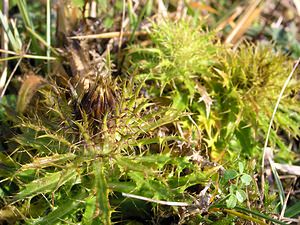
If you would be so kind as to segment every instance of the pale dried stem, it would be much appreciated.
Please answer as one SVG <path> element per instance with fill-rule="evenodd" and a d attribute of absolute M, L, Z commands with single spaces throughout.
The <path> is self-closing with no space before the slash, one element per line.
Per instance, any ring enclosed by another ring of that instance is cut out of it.
<path fill-rule="evenodd" d="M 0 93 L 2 93 L 7 79 L 7 75 L 8 73 L 7 69 L 8 63 L 7 61 L 3 61 L 2 64 L 2 73 L 0 79 Z M 8 51 L 8 44 L 9 42 L 8 37 L 3 28 L 1 30 L 1 48 L 7 51 Z M 9 21 L 8 20 L 9 0 L 3 0 L 2 4 L 2 12 L 7 21 Z M 6 52 L 2 52 L 1 57 L 3 58 L 7 58 L 8 54 Z"/>

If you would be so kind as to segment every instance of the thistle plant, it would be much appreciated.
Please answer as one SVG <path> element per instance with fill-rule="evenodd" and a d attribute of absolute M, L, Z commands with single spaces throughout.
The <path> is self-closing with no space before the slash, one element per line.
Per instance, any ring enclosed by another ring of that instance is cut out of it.
<path fill-rule="evenodd" d="M 179 110 L 189 112 L 202 136 L 195 138 L 204 140 L 205 146 L 211 149 L 210 153 L 213 158 L 220 153 L 219 151 L 229 152 L 233 150 L 246 156 L 259 155 L 259 149 L 265 136 L 268 123 L 281 88 L 292 68 L 292 64 L 287 57 L 279 53 L 275 53 L 270 46 L 244 44 L 235 51 L 220 45 L 212 33 L 207 32 L 198 27 L 191 29 L 189 25 L 182 22 L 178 24 L 168 23 L 158 26 L 154 25 L 154 34 L 152 34 L 153 46 L 147 49 L 141 49 L 137 46 L 133 47 L 131 59 L 143 73 L 139 77 L 154 82 L 161 89 L 149 88 L 149 94 L 161 98 L 169 96 L 171 106 Z M 290 114 L 297 115 L 299 111 L 296 93 L 300 85 L 294 78 L 290 83 L 285 95 L 281 103 L 280 110 L 275 120 L 276 129 L 272 133 L 272 146 L 280 148 L 285 154 L 289 151 L 282 138 L 275 133 L 281 131 L 292 137 L 296 138 L 299 133 L 296 116 L 290 117 Z"/>

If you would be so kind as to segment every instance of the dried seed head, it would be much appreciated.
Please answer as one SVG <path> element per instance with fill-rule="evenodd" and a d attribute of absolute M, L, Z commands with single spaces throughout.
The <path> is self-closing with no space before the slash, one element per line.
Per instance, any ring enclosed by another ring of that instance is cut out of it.
<path fill-rule="evenodd" d="M 105 79 L 100 82 L 96 82 L 98 83 L 92 88 L 84 95 L 82 100 L 81 103 L 82 109 L 89 115 L 95 119 L 100 120 L 102 119 L 104 115 L 108 113 L 108 114 L 113 113 L 116 108 L 117 100 L 117 91 L 116 86 L 113 81 L 109 79 Z"/>

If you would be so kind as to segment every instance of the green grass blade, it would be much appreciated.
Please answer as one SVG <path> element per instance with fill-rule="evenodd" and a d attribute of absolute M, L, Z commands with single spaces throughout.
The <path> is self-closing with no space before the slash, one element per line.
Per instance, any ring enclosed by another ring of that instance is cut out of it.
<path fill-rule="evenodd" d="M 13 20 L 12 19 L 11 24 L 12 28 L 15 39 L 18 44 L 18 46 L 21 46 L 19 47 L 23 46 L 22 43 L 23 42 L 20 35 L 16 22 Z"/>
<path fill-rule="evenodd" d="M 299 215 L 300 215 L 300 201 L 298 202 L 297 202 L 291 206 L 287 208 L 287 210 L 285 212 L 285 217 L 293 217 Z"/>
<path fill-rule="evenodd" d="M 282 88 L 277 100 L 276 104 L 274 108 L 267 133 L 263 151 L 262 160 L 262 169 L 264 169 L 265 157 L 268 146 L 268 143 L 272 127 L 276 112 L 279 107 L 280 102 L 287 87 L 300 62 L 300 58 L 299 58 L 293 68 L 291 72 L 287 78 Z M 285 196 L 281 181 L 280 180 L 278 175 L 276 169 L 272 164 L 270 161 L 271 165 L 272 172 L 275 178 L 276 184 L 279 190 L 280 201 L 282 206 L 284 205 L 284 200 Z M 264 182 L 262 182 L 262 185 L 264 185 Z"/>
<path fill-rule="evenodd" d="M 6 33 L 8 37 L 10 43 L 13 49 L 13 50 L 17 52 L 21 50 L 21 46 L 19 44 L 16 40 L 9 26 L 8 22 L 6 18 L 3 14 L 1 10 L 0 13 L 0 20 L 4 29 L 4 30 Z"/>
<path fill-rule="evenodd" d="M 252 210 L 250 210 L 246 208 L 238 206 L 237 206 L 233 208 L 237 210 L 238 210 L 238 211 L 246 213 L 251 214 L 260 218 L 262 218 L 272 222 L 276 224 L 285 225 L 287 224 L 283 222 L 268 216 L 262 213 Z M 216 208 L 226 208 L 227 210 L 227 206 L 222 204 L 215 204 L 210 207 L 211 209 Z"/>
<path fill-rule="evenodd" d="M 26 28 L 30 33 L 33 36 L 42 44 L 48 48 L 57 56 L 61 55 L 50 45 L 37 33 L 31 28 L 30 27 L 26 27 Z M 51 58 L 50 55 L 49 58 Z"/>
<path fill-rule="evenodd" d="M 13 56 L 5 58 L 1 58 L 0 61 L 0 62 L 5 61 L 16 59 L 25 58 L 33 59 L 42 60 L 56 60 L 56 58 L 52 57 L 44 56 L 34 55 L 24 54 L 26 55 L 14 56 Z"/>
<path fill-rule="evenodd" d="M 279 196 L 282 207 L 284 205 L 285 195 L 283 186 L 278 173 L 274 164 L 273 160 L 271 159 L 269 159 L 270 165 L 272 171 L 273 177 L 274 175 L 275 182 L 277 186 L 279 192 Z"/>
<path fill-rule="evenodd" d="M 28 8 L 25 0 L 18 0 L 17 3 L 18 8 L 20 11 L 23 21 L 24 22 L 26 27 L 30 27 L 34 32 L 34 26 L 32 21 L 28 14 L 29 10 Z M 42 52 L 39 46 L 35 37 L 36 36 L 31 35 L 32 43 L 32 47 L 35 52 L 41 55 Z"/>
<path fill-rule="evenodd" d="M 137 17 L 133 9 L 132 0 L 129 0 L 128 3 L 128 10 L 127 8 L 128 12 L 128 15 L 130 23 L 131 26 L 135 26 L 135 25 L 137 22 Z"/>
<path fill-rule="evenodd" d="M 132 42 L 135 36 L 135 32 L 136 32 L 139 26 L 142 21 L 143 18 L 146 13 L 148 8 L 149 2 L 152 2 L 148 0 L 147 1 L 145 5 L 141 11 L 139 16 L 138 17 L 137 21 L 134 25 L 132 33 L 129 40 L 129 43 L 133 43 Z"/>
<path fill-rule="evenodd" d="M 243 212 L 249 213 L 256 216 L 267 220 L 277 224 L 285 225 L 287 224 L 283 222 L 268 216 L 262 213 L 256 211 L 250 210 L 246 208 L 237 206 L 237 207 L 234 208 L 236 209 Z"/>

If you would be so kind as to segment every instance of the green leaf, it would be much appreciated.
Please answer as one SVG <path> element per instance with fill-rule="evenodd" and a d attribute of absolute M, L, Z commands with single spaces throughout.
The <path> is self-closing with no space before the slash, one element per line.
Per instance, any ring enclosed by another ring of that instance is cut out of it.
<path fill-rule="evenodd" d="M 239 142 L 243 153 L 247 155 L 252 155 L 253 149 L 253 140 L 252 135 L 253 135 L 251 131 L 252 131 L 250 126 L 245 123 L 242 122 L 239 127 L 240 128 L 236 129 L 235 134 Z"/>
<path fill-rule="evenodd" d="M 226 200 L 226 204 L 228 208 L 234 208 L 235 207 L 237 203 L 237 199 L 235 195 L 231 194 L 233 195 L 229 195 L 231 196 Z"/>
<path fill-rule="evenodd" d="M 4 196 L 4 192 L 2 188 L 0 188 L 0 198 L 3 198 Z"/>
<path fill-rule="evenodd" d="M 176 90 L 174 95 L 172 99 L 173 99 L 173 102 L 172 107 L 180 111 L 184 111 L 188 105 L 188 95 L 179 91 Z"/>
<path fill-rule="evenodd" d="M 77 7 L 83 7 L 84 5 L 84 0 L 72 0 L 72 3 Z"/>
<path fill-rule="evenodd" d="M 15 200 L 19 200 L 23 199 L 27 197 L 32 197 L 41 193 L 47 193 L 53 191 L 63 185 L 68 181 L 73 178 L 75 178 L 77 174 L 75 169 L 66 169 L 64 170 L 59 172 L 51 173 L 46 174 L 43 178 L 37 179 L 26 185 L 24 189 L 19 192 L 15 197 Z"/>
<path fill-rule="evenodd" d="M 246 185 L 246 186 L 250 185 L 251 181 L 252 181 L 252 177 L 251 176 L 247 174 L 243 174 L 241 177 L 241 179 L 242 183 Z"/>
<path fill-rule="evenodd" d="M 231 186 L 230 184 L 229 192 L 230 190 L 230 194 L 234 194 L 235 192 L 238 188 L 236 185 L 232 184 Z"/>
<path fill-rule="evenodd" d="M 120 168 L 120 169 L 125 170 L 137 171 L 141 172 L 145 172 L 145 171 L 150 174 L 154 173 L 153 172 L 149 167 L 145 166 L 137 161 L 138 160 L 131 159 L 127 157 L 118 157 L 116 160 Z"/>
<path fill-rule="evenodd" d="M 245 192 L 246 191 L 244 191 L 240 189 L 239 188 L 236 192 L 236 195 L 235 195 L 237 199 L 240 203 L 244 202 L 246 200 L 247 196 Z"/>
<path fill-rule="evenodd" d="M 112 181 L 108 183 L 109 188 L 114 191 L 118 192 L 122 192 L 129 193 L 133 191 L 136 187 L 136 184 L 135 186 L 134 182 L 116 181 Z M 111 177 L 111 179 L 114 179 L 114 177 Z"/>
<path fill-rule="evenodd" d="M 73 211 L 77 209 L 83 202 L 84 198 L 88 195 L 85 191 L 82 190 L 73 197 L 69 198 L 68 198 L 64 201 L 54 210 L 47 215 L 36 220 L 30 220 L 28 224 L 31 224 L 36 225 L 34 224 L 41 225 L 55 224 L 60 221 L 61 221 L 61 219 L 69 215 L 71 216 Z"/>
<path fill-rule="evenodd" d="M 87 225 L 91 225 L 93 222 L 93 218 L 96 207 L 96 198 L 94 197 L 88 197 L 90 198 L 86 199 L 85 203 L 86 203 L 85 211 L 84 211 L 82 224 Z"/>
<path fill-rule="evenodd" d="M 284 204 L 285 195 L 281 180 L 280 181 L 279 175 L 273 161 L 272 160 L 268 160 L 270 161 L 270 164 L 273 176 L 274 176 L 275 182 L 278 189 L 279 196 L 282 207 Z"/>
<path fill-rule="evenodd" d="M 66 163 L 67 161 L 72 160 L 76 157 L 76 155 L 72 153 L 69 153 L 65 154 L 54 154 L 50 156 L 42 157 L 38 157 L 33 159 L 31 163 L 28 163 L 24 165 L 19 169 L 18 173 L 20 173 L 23 171 L 30 169 L 39 169 L 49 167 L 55 165 L 62 165 Z"/>
<path fill-rule="evenodd" d="M 226 170 L 224 174 L 224 178 L 226 182 L 235 178 L 238 176 L 238 172 L 236 170 L 230 169 L 228 170 Z"/>
<path fill-rule="evenodd" d="M 294 217 L 298 215 L 300 215 L 300 201 L 298 202 L 297 202 L 291 206 L 287 208 L 287 210 L 285 212 L 285 217 Z"/>
<path fill-rule="evenodd" d="M 95 183 L 96 189 L 96 204 L 98 205 L 100 212 L 101 222 L 102 220 L 104 224 L 110 225 L 111 223 L 111 218 L 110 220 L 111 215 L 110 204 L 109 205 L 108 193 L 109 193 L 106 179 L 104 173 L 104 166 L 101 160 L 94 162 Z"/>
<path fill-rule="evenodd" d="M 239 173 L 242 174 L 244 170 L 244 163 L 240 162 L 238 163 L 239 169 Z"/>

